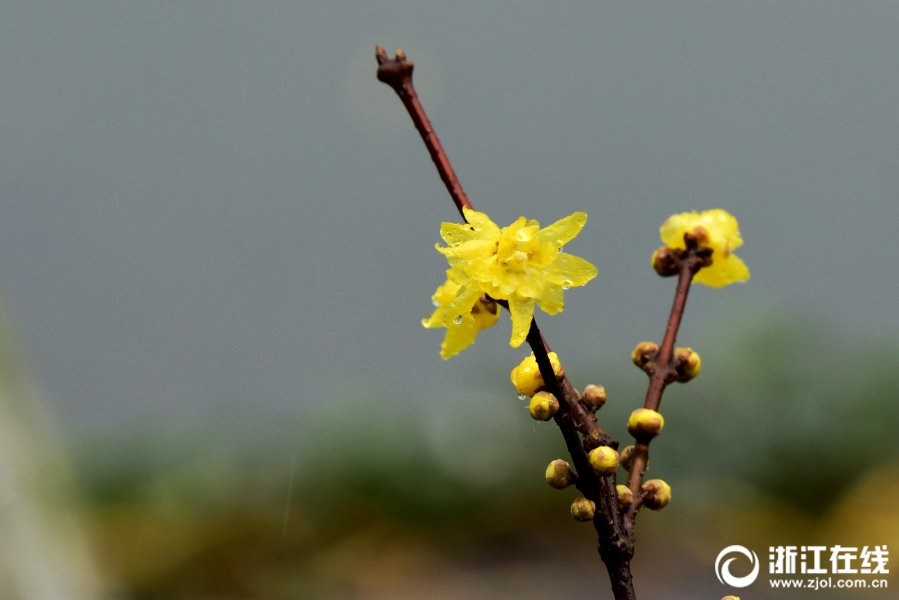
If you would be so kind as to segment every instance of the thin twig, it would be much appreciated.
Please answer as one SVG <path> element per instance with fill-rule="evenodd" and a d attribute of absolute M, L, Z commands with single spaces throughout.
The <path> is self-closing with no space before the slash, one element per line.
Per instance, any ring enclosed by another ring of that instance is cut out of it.
<path fill-rule="evenodd" d="M 679 258 L 678 282 L 663 341 L 654 359 L 649 362 L 645 368 L 650 377 L 644 407 L 657 412 L 665 387 L 676 379 L 677 375 L 672 358 L 677 335 L 684 311 L 692 279 L 701 266 L 703 259 L 695 254 L 695 247 L 685 250 L 685 255 Z M 641 496 L 641 486 L 649 455 L 650 437 L 638 438 L 632 455 L 627 484 L 634 496 L 635 500 L 625 517 L 624 523 L 627 531 L 632 532 L 636 515 L 642 505 L 638 500 Z"/>

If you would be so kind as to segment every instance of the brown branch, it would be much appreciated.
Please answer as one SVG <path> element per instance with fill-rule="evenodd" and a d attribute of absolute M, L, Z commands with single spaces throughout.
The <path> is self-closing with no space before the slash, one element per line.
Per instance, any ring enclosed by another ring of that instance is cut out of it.
<path fill-rule="evenodd" d="M 412 83 L 412 75 L 414 63 L 407 61 L 404 53 L 399 49 L 394 59 L 388 58 L 386 51 L 380 46 L 376 46 L 376 57 L 378 64 L 377 79 L 391 86 L 398 95 L 409 113 L 429 152 L 437 170 L 460 214 L 464 218 L 463 207 L 473 208 L 459 181 L 445 152 L 422 106 Z"/>
<path fill-rule="evenodd" d="M 557 379 L 548 356 L 549 348 L 536 323 L 532 318 L 527 340 L 534 353 L 537 364 L 550 392 L 560 401 L 560 409 L 554 418 L 561 431 L 577 473 L 576 487 L 585 497 L 594 501 L 598 509 L 594 518 L 594 526 L 599 536 L 599 552 L 609 572 L 615 600 L 635 600 L 629 563 L 633 553 L 633 538 L 625 533 L 617 501 L 614 476 L 598 477 L 590 468 L 586 453 L 599 446 L 609 446 L 617 450 L 619 443 L 599 428 L 595 415 L 581 404 L 578 394 L 564 374 Z M 390 59 L 381 46 L 376 46 L 376 58 L 379 65 L 377 76 L 379 80 L 391 86 L 398 95 L 412 118 L 453 201 L 464 219 L 463 207 L 473 209 L 419 100 L 412 82 L 413 63 L 406 60 L 405 53 L 398 50 L 395 58 Z M 499 302 L 508 309 L 507 302 Z M 584 436 L 583 444 L 578 433 Z"/>
<path fill-rule="evenodd" d="M 707 255 L 703 252 L 697 253 L 695 239 L 691 237 L 687 241 L 687 247 L 682 256 L 678 257 L 678 280 L 676 290 L 663 341 L 656 355 L 645 367 L 650 379 L 645 401 L 644 408 L 657 411 L 665 388 L 678 377 L 672 357 L 678 331 L 683 315 L 693 276 L 701 267 Z M 637 499 L 641 497 L 642 480 L 648 463 L 649 447 L 652 437 L 637 437 L 629 471 L 627 485 L 633 493 L 635 500 L 624 519 L 624 524 L 627 531 L 632 532 L 636 515 L 642 505 Z"/>

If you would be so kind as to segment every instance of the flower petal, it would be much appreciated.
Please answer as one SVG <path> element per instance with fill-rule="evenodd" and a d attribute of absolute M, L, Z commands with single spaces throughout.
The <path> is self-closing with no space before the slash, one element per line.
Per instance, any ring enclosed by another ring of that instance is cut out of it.
<path fill-rule="evenodd" d="M 464 320 L 460 324 L 452 323 L 447 326 L 447 330 L 441 346 L 440 355 L 444 360 L 456 355 L 475 341 L 476 335 L 479 329 L 474 319 Z"/>
<path fill-rule="evenodd" d="M 472 227 L 475 231 L 479 233 L 481 238 L 498 238 L 501 229 L 484 213 L 478 212 L 464 206 L 463 211 L 464 218 Z"/>
<path fill-rule="evenodd" d="M 694 282 L 703 284 L 713 287 L 722 287 L 737 282 L 742 282 L 748 280 L 750 276 L 749 270 L 742 259 L 732 254 L 726 258 L 716 260 L 713 253 L 713 262 L 711 266 L 702 268 L 694 277 Z"/>
<path fill-rule="evenodd" d="M 511 317 L 513 324 L 510 345 L 514 348 L 519 347 L 525 340 L 529 331 L 534 311 L 534 300 L 530 299 L 522 299 L 514 295 L 509 300 L 509 306 Z"/>
<path fill-rule="evenodd" d="M 456 322 L 461 316 L 462 322 L 474 323 L 474 318 L 471 314 L 471 310 L 474 304 L 483 292 L 475 285 L 468 284 L 461 287 L 453 301 L 446 306 L 444 317 L 444 326 L 451 327 L 458 324 Z"/>
<path fill-rule="evenodd" d="M 539 308 L 551 316 L 563 311 L 564 306 L 564 293 L 561 286 L 550 283 L 546 283 L 542 296 L 536 300 Z"/>
<path fill-rule="evenodd" d="M 575 237 L 581 230 L 587 221 L 587 214 L 583 212 L 576 212 L 567 217 L 563 218 L 541 230 L 537 235 L 538 241 L 551 243 L 556 250 Z"/>
<path fill-rule="evenodd" d="M 546 268 L 547 279 L 549 282 L 566 287 L 582 286 L 592 279 L 597 275 L 597 271 L 596 267 L 587 261 L 579 257 L 565 253 L 560 253 L 550 267 Z"/>

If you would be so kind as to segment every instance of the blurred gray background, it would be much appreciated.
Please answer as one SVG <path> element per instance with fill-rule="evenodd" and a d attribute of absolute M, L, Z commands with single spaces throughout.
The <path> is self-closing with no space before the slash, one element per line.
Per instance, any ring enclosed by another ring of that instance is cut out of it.
<path fill-rule="evenodd" d="M 3 2 L 0 6 L 0 296 L 21 356 L 16 364 L 37 382 L 99 529 L 100 555 L 116 548 L 109 570 L 141 598 L 224 597 L 278 597 L 266 585 L 216 597 L 194 577 L 198 563 L 177 562 L 148 514 L 173 501 L 199 522 L 210 514 L 209 497 L 228 507 L 249 490 L 266 489 L 272 513 L 246 530 L 277 546 L 282 527 L 309 586 L 283 596 L 376 597 L 366 583 L 323 583 L 320 574 L 342 571 L 308 548 L 334 550 L 353 530 L 330 498 L 379 498 L 370 514 L 394 516 L 408 499 L 419 525 L 482 516 L 532 484 L 559 446 L 556 432 L 531 425 L 506 378 L 526 350 L 508 348 L 509 319 L 480 334 L 475 345 L 446 363 L 437 356 L 443 333 L 420 326 L 446 265 L 434 248 L 441 222 L 459 218 L 395 92 L 375 80 L 374 44 L 408 52 L 420 96 L 474 206 L 505 226 L 522 214 L 548 224 L 579 209 L 590 214 L 586 228 L 567 249 L 597 265 L 600 275 L 585 287 L 568 291 L 563 315 L 537 318 L 576 386 L 604 382 L 611 397 L 600 421 L 624 440 L 624 417 L 640 402 L 644 381 L 628 360 L 635 343 L 661 337 L 674 288 L 648 266 L 660 226 L 671 213 L 723 207 L 739 219 L 751 281 L 720 290 L 693 288 L 679 341 L 703 354 L 703 378 L 666 396 L 667 438 L 657 474 L 680 482 L 688 505 L 707 510 L 706 474 L 730 475 L 777 504 L 768 512 L 792 524 L 839 513 L 836 503 L 869 473 L 844 452 L 837 470 L 821 463 L 838 438 L 880 468 L 896 460 L 899 262 L 899 4 L 852 2 L 224 2 Z M 709 590 L 718 585 L 706 567 L 719 547 L 737 541 L 674 512 L 673 520 L 705 540 L 696 560 Z M 142 557 L 152 547 L 171 565 L 146 574 L 120 556 Z M 323 493 L 312 468 L 292 477 L 323 456 L 334 487 Z M 417 487 L 390 469 L 417 461 L 425 476 Z M 297 525 L 305 508 L 310 522 L 335 524 L 314 536 Z M 523 487 L 493 485 L 521 469 Z M 206 595 L 177 595 L 185 579 Z M 224 559 L 197 550 L 214 572 Z M 123 505 L 135 509 L 134 521 L 120 520 Z M 365 485 L 359 473 L 390 476 Z M 568 500 L 545 500 L 564 514 Z M 485 473 L 467 470 L 489 458 Z M 786 473 L 769 468 L 786 457 Z"/>
<path fill-rule="evenodd" d="M 375 80 L 374 44 L 403 48 L 414 62 L 419 93 L 474 205 L 504 226 L 522 214 L 547 224 L 578 209 L 589 213 L 589 224 L 569 249 L 598 265 L 597 280 L 567 295 L 566 313 L 544 324 L 549 340 L 563 355 L 624 357 L 636 341 L 660 336 L 671 288 L 647 268 L 659 226 L 671 212 L 722 207 L 737 215 L 747 244 L 740 252 L 752 271 L 751 283 L 718 291 L 698 289 L 691 299 L 684 328 L 685 343 L 714 314 L 738 320 L 749 307 L 791 305 L 851 331 L 897 331 L 899 184 L 899 5 L 887 3 L 803 2 L 716 3 L 350 2 L 239 3 L 213 2 L 2 3 L 0 18 L 0 274 L 9 309 L 55 407 L 72 423 L 109 426 L 150 418 L 164 421 L 205 411 L 294 412 L 326 400 L 339 382 L 382 385 L 428 402 L 421 389 L 458 381 L 476 364 L 495 359 L 512 365 L 522 354 L 507 347 L 508 323 L 482 334 L 474 347 L 445 365 L 437 356 L 442 333 L 420 327 L 445 261 L 433 248 L 441 221 L 459 219 L 395 93 Z"/>

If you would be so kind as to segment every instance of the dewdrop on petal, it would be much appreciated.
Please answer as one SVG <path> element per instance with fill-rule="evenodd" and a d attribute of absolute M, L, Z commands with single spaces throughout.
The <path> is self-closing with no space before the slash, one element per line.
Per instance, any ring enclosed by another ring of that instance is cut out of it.
<path fill-rule="evenodd" d="M 571 513 L 575 520 L 583 522 L 587 522 L 593 519 L 595 512 L 595 504 L 594 502 L 583 497 L 575 499 L 571 506 Z"/>
<path fill-rule="evenodd" d="M 701 359 L 699 355 L 690 348 L 676 348 L 674 364 L 677 375 L 677 381 L 683 383 L 687 382 L 698 376 L 701 370 Z"/>
<path fill-rule="evenodd" d="M 547 483 L 552 487 L 556 489 L 563 489 L 571 485 L 574 481 L 574 475 L 571 470 L 570 465 L 565 461 L 561 459 L 556 459 L 549 464 L 546 470 L 545 475 Z"/>
<path fill-rule="evenodd" d="M 530 402 L 529 409 L 531 417 L 536 420 L 543 421 L 548 421 L 559 411 L 559 403 L 555 396 L 549 392 L 545 391 L 536 392 Z"/>
<path fill-rule="evenodd" d="M 664 426 L 664 419 L 660 413 L 650 409 L 641 408 L 632 412 L 627 424 L 627 430 L 636 438 L 654 437 L 660 433 Z"/>
<path fill-rule="evenodd" d="M 660 479 L 655 479 L 644 482 L 642 488 L 643 505 L 652 510 L 660 510 L 666 506 L 670 501 L 671 497 L 671 488 L 667 483 Z"/>
<path fill-rule="evenodd" d="M 633 492 L 625 485 L 616 485 L 616 491 L 618 503 L 621 508 L 626 509 L 632 505 L 633 501 Z"/>
<path fill-rule="evenodd" d="M 533 353 L 529 356 L 522 360 L 522 362 L 511 371 L 510 377 L 511 381 L 520 394 L 531 397 L 540 390 L 545 387 L 545 383 L 541 374 Z M 557 378 L 564 375 L 564 370 L 561 365 L 555 352 L 549 352 L 548 355 L 555 374 Z"/>
<path fill-rule="evenodd" d="M 598 475 L 602 476 L 613 475 L 617 469 L 619 461 L 618 453 L 613 449 L 607 446 L 601 446 L 592 450 L 588 455 L 588 459 L 591 469 Z"/>

